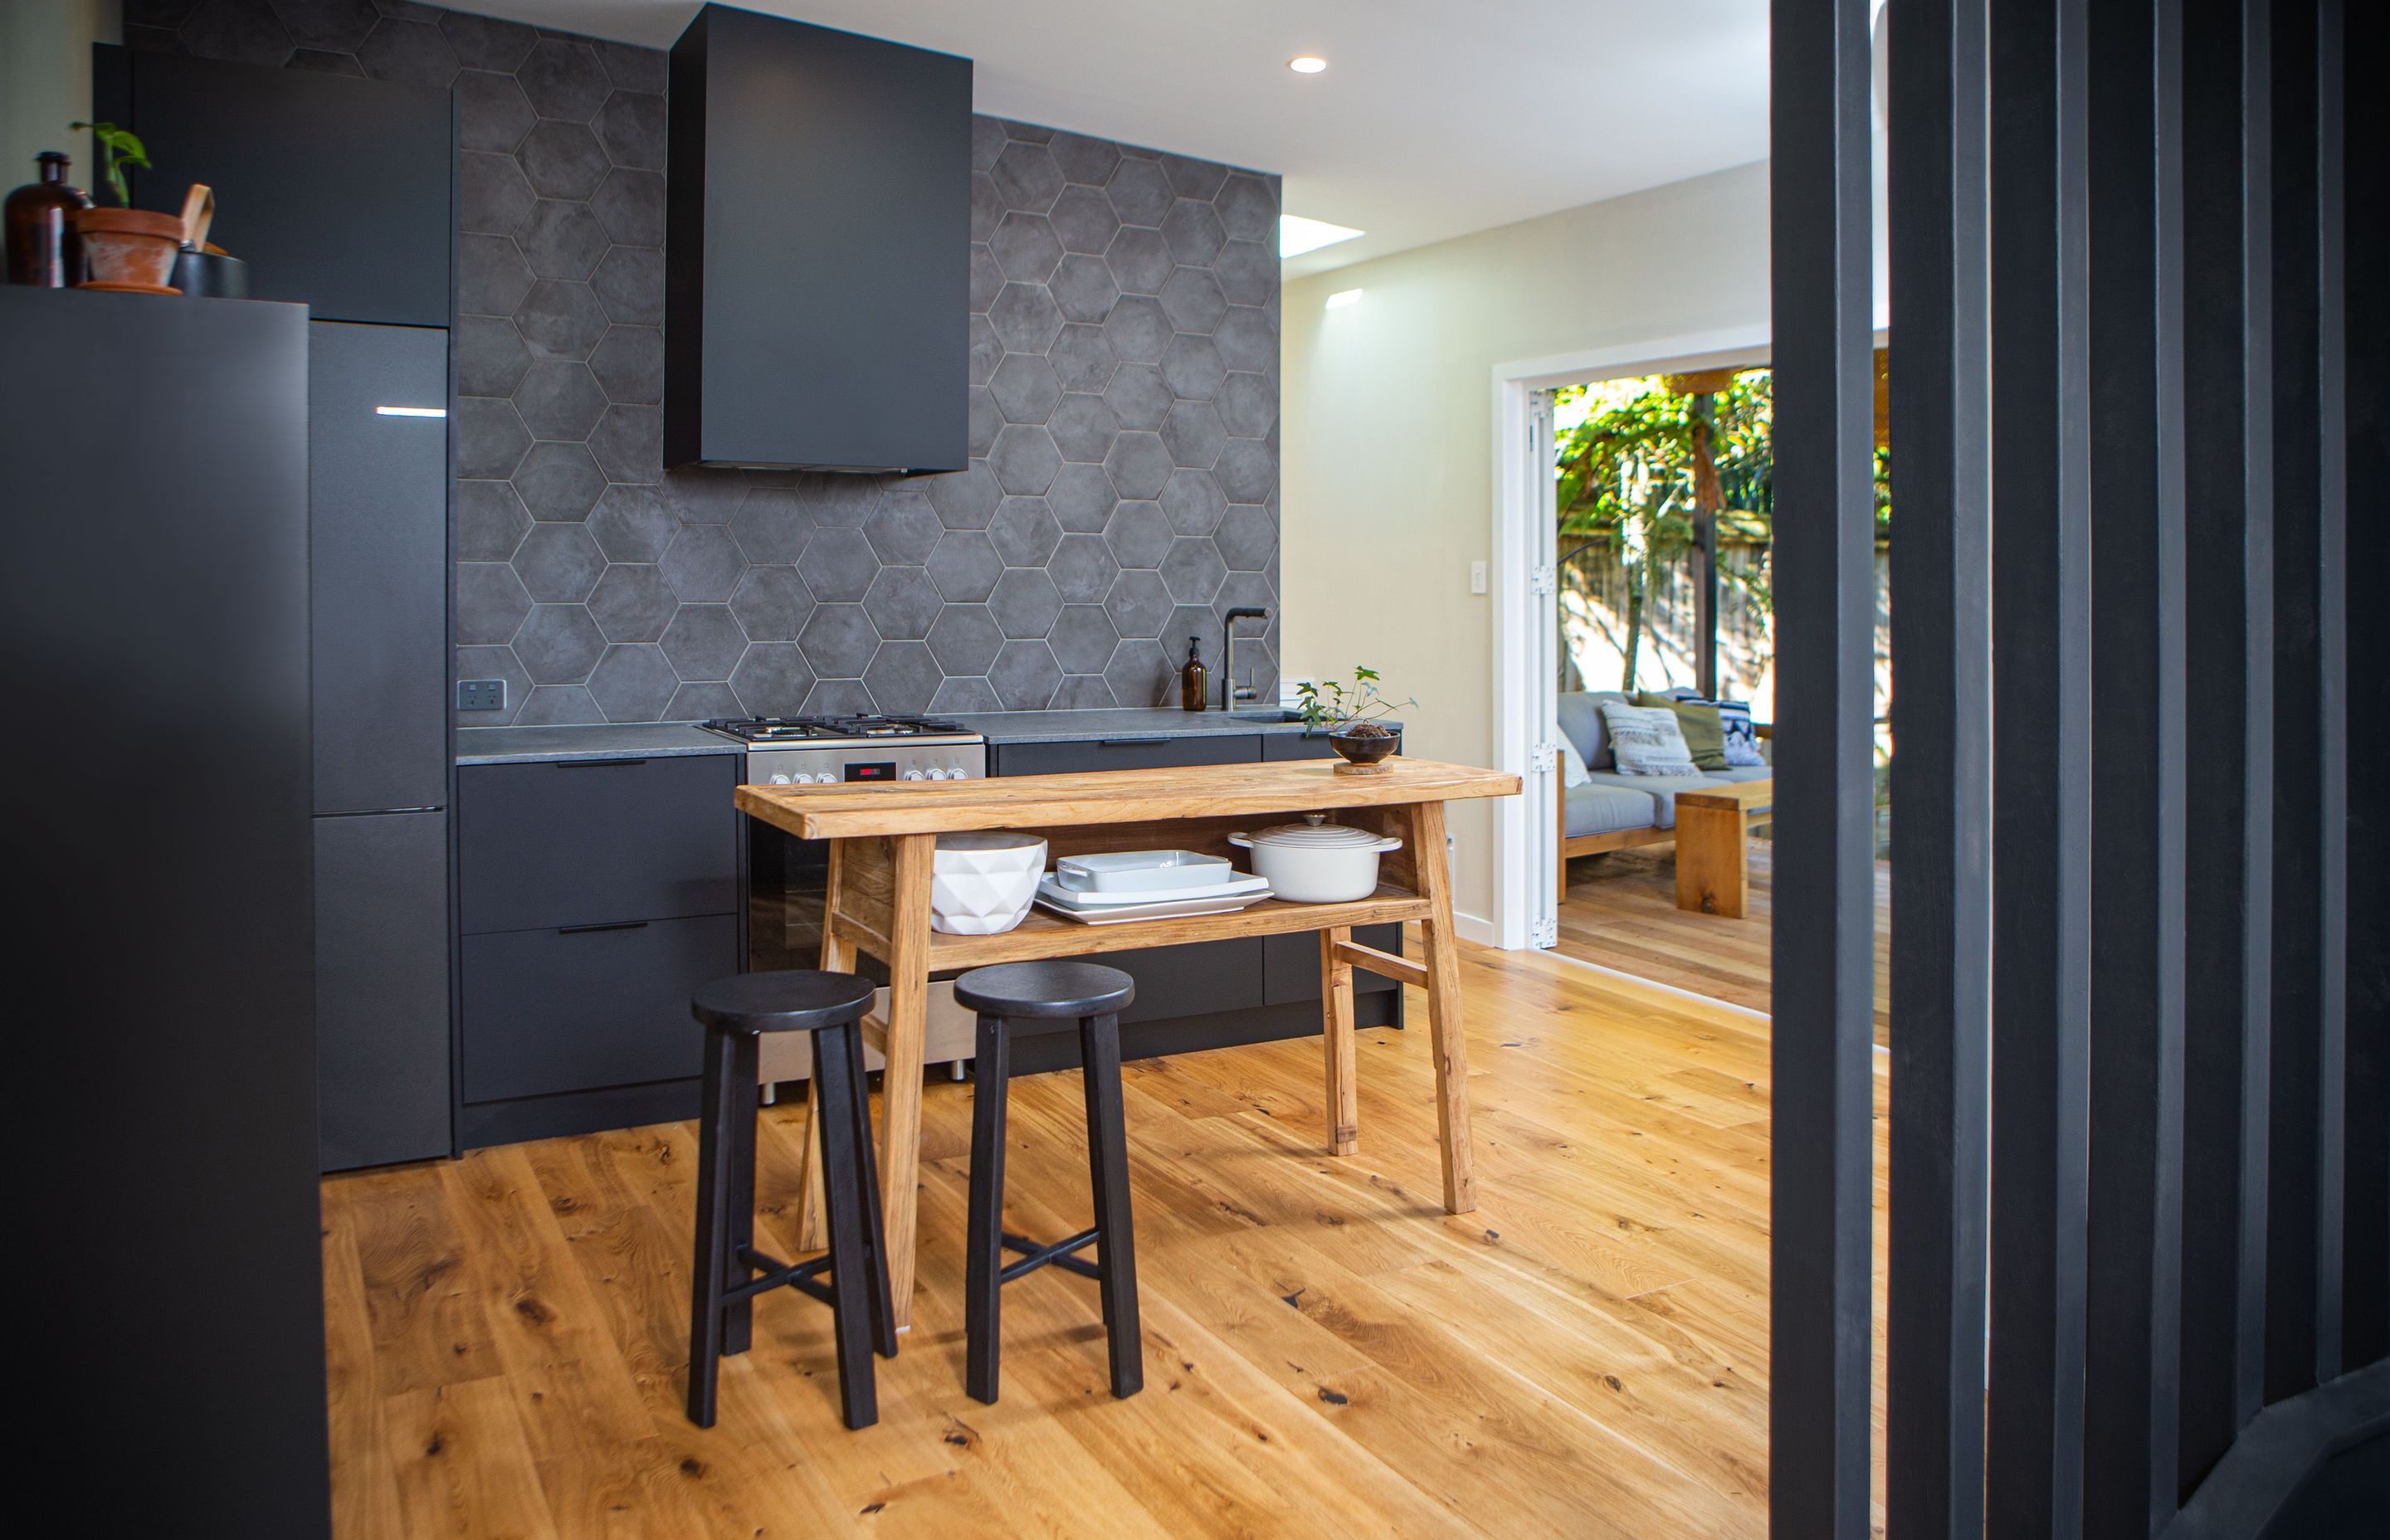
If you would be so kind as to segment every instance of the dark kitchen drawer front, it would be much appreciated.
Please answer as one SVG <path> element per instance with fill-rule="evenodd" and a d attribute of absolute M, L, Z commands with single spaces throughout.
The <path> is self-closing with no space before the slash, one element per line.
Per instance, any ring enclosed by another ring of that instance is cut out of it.
<path fill-rule="evenodd" d="M 548 928 L 568 925 L 735 913 L 739 816 L 731 804 L 741 759 L 734 754 L 472 766 L 458 770 L 461 927 L 467 934 Z"/>
<path fill-rule="evenodd" d="M 699 985 L 739 970 L 737 926 L 729 915 L 587 930 L 545 930 L 466 937 L 463 943 L 463 1090 L 466 1102 L 484 1102 L 696 1076 L 701 1067 L 702 1032 L 689 1013 L 689 996 Z"/>
<path fill-rule="evenodd" d="M 1102 955 L 1089 960 L 1127 971 L 1137 982 L 1137 998 L 1120 1016 L 1124 1023 L 1245 1009 L 1264 1004 L 1265 938 L 1240 938 L 1177 946 L 1139 949 Z"/>
<path fill-rule="evenodd" d="M 1266 1004 L 1277 1005 L 1321 998 L 1319 945 L 1317 932 L 1304 932 L 1261 937 L 1264 952 L 1264 988 Z M 1356 928 L 1355 941 L 1397 956 L 1403 955 L 1402 927 L 1398 924 Z M 1399 988 L 1397 982 L 1360 969 L 1355 969 L 1355 987 L 1357 994 L 1371 994 Z"/>
<path fill-rule="evenodd" d="M 1084 772 L 1254 763 L 1261 758 L 1259 735 L 1228 734 L 1189 738 L 1128 737 L 1065 742 L 1001 745 L 991 748 L 992 775 L 1007 776 L 1080 773 Z"/>
<path fill-rule="evenodd" d="M 330 1171 L 446 1156 L 452 1149 L 450 986 L 446 814 L 432 812 L 315 819 L 315 983 L 319 1149 L 323 1170 Z"/>

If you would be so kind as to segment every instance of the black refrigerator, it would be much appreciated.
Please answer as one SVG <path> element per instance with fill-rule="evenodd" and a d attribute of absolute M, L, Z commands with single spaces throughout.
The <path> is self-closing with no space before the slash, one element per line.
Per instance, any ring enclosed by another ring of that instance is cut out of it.
<path fill-rule="evenodd" d="M 10 1226 L 27 1326 L 18 1373 L 39 1399 L 19 1462 L 21 1507 L 80 1513 L 94 1532 L 299 1537 L 329 1530 L 316 1143 L 308 539 L 308 316 L 302 306 L 0 288 L 0 652 L 15 683 L 4 826 L 13 897 Z"/>

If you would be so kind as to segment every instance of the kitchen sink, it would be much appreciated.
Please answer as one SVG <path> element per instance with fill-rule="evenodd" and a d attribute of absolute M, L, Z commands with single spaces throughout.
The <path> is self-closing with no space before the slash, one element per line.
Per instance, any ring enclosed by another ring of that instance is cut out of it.
<path fill-rule="evenodd" d="M 1236 712 L 1229 714 L 1236 720 L 1276 725 L 1294 723 L 1304 720 L 1299 712 L 1280 709 L 1277 710 Z"/>

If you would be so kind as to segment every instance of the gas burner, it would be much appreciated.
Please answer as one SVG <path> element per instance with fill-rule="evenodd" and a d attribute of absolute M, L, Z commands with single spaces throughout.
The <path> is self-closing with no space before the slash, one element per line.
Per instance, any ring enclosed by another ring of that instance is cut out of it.
<path fill-rule="evenodd" d="M 821 746 L 899 738 L 977 739 L 977 736 L 958 723 L 914 716 L 860 714 L 856 715 L 787 718 L 761 717 L 709 720 L 701 725 L 707 729 L 757 747 L 793 746 Z"/>

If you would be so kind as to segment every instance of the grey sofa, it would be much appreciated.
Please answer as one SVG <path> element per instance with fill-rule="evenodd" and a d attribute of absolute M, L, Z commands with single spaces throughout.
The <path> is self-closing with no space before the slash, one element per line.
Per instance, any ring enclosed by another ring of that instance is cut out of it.
<path fill-rule="evenodd" d="M 1675 796 L 1680 790 L 1770 778 L 1773 770 L 1767 766 L 1731 767 L 1684 778 L 1629 776 L 1618 773 L 1600 709 L 1600 702 L 1626 703 L 1630 697 L 1620 691 L 1565 692 L 1559 697 L 1559 728 L 1587 762 L 1591 781 L 1571 789 L 1561 775 L 1559 875 L 1561 892 L 1566 892 L 1566 862 L 1574 856 L 1672 841 L 1676 819 Z"/>

